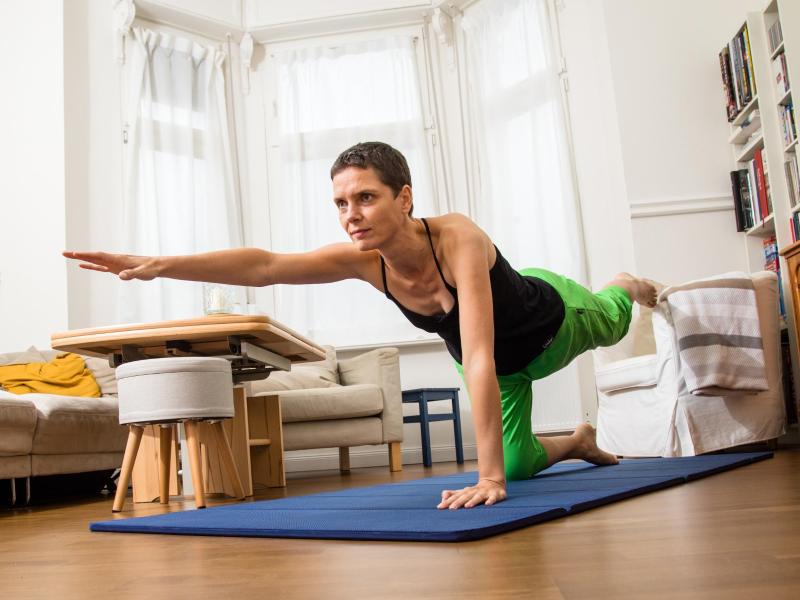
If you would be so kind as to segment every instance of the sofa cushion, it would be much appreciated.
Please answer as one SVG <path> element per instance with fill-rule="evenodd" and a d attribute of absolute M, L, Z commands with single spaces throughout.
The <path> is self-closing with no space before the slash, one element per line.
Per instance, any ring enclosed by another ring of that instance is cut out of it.
<path fill-rule="evenodd" d="M 304 389 L 287 391 L 280 394 L 282 418 L 283 423 L 343 419 L 371 416 L 380 414 L 383 409 L 383 402 L 382 391 L 376 384 L 361 384 L 349 386 L 339 386 L 328 388 Z"/>
<path fill-rule="evenodd" d="M 87 398 L 41 394 L 28 394 L 24 397 L 33 402 L 37 410 L 37 424 L 33 440 L 32 454 L 67 454 L 101 452 L 117 452 L 125 449 L 127 428 L 119 425 L 118 416 L 118 400 L 114 397 Z"/>
<path fill-rule="evenodd" d="M 93 357 L 83 356 L 86 366 L 90 370 L 101 390 L 103 396 L 115 395 L 118 393 L 115 369 L 110 366 L 107 359 Z"/>
<path fill-rule="evenodd" d="M 303 363 L 292 367 L 292 372 L 316 376 L 323 380 L 333 384 L 340 384 L 339 378 L 336 351 L 332 346 L 322 346 L 326 351 L 326 359 L 308 363 Z"/>
<path fill-rule="evenodd" d="M 46 362 L 51 359 L 47 358 L 32 345 L 28 350 L 21 352 L 17 352 L 0 354 L 0 366 L 16 365 L 21 364 L 25 364 L 33 362 Z"/>
<path fill-rule="evenodd" d="M 279 392 L 291 390 L 310 389 L 334 387 L 339 385 L 327 380 L 312 372 L 305 372 L 297 368 L 293 368 L 292 371 L 276 371 L 271 373 L 268 378 L 251 382 L 251 393 L 253 395 L 271 392 Z"/>
<path fill-rule="evenodd" d="M 36 424 L 37 412 L 34 403 L 24 397 L 18 395 L 0 391 L 0 456 L 11 456 L 26 455 L 30 453 Z"/>

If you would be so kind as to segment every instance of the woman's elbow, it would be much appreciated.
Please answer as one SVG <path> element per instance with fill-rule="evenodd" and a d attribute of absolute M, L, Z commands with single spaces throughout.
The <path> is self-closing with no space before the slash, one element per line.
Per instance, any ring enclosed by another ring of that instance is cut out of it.
<path fill-rule="evenodd" d="M 482 374 L 489 373 L 494 375 L 495 371 L 495 363 L 493 355 L 489 353 L 479 353 L 464 357 L 463 365 L 462 363 L 465 374 Z"/>

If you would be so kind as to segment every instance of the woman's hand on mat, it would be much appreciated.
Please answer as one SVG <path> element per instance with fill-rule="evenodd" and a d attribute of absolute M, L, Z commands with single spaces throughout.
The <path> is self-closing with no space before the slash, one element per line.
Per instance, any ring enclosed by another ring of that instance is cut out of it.
<path fill-rule="evenodd" d="M 501 482 L 490 479 L 480 479 L 476 485 L 458 490 L 446 490 L 442 492 L 442 500 L 437 507 L 440 509 L 457 509 L 462 507 L 469 508 L 482 504 L 489 506 L 506 499 L 507 495 L 504 482 Z"/>
<path fill-rule="evenodd" d="M 158 274 L 156 260 L 151 257 L 116 254 L 101 252 L 82 252 L 66 251 L 62 253 L 65 257 L 81 261 L 79 267 L 85 269 L 113 273 L 123 280 L 138 279 L 143 280 L 153 280 Z"/>

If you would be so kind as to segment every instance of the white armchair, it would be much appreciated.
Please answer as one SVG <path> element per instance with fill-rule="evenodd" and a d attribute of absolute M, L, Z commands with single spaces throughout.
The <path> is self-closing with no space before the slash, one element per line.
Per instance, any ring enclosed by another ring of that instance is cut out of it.
<path fill-rule="evenodd" d="M 638 338 L 633 344 L 637 354 L 597 368 L 598 410 L 597 442 L 602 449 L 620 456 L 634 457 L 653 456 L 690 456 L 746 444 L 775 439 L 785 432 L 785 410 L 782 391 L 780 352 L 777 278 L 774 273 L 765 271 L 752 274 L 764 351 L 768 390 L 756 394 L 729 396 L 695 396 L 689 393 L 681 376 L 675 332 L 659 308 L 653 311 L 642 309 L 637 321 L 632 324 L 632 336 Z M 652 327 L 647 323 L 652 317 Z"/>

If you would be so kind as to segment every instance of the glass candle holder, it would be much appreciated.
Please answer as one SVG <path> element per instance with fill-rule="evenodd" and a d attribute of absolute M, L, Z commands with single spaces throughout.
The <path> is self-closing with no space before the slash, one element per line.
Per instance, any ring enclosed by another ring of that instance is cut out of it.
<path fill-rule="evenodd" d="M 214 283 L 204 283 L 203 288 L 203 293 L 204 303 L 203 301 L 204 313 L 207 315 L 219 314 L 232 312 L 233 308 L 233 292 L 230 286 Z"/>

